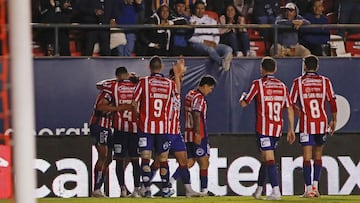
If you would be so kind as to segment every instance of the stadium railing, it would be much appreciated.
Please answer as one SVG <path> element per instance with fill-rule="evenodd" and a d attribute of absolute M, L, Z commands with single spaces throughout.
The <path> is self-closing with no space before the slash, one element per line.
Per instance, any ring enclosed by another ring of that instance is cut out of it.
<path fill-rule="evenodd" d="M 289 25 L 265 24 L 244 24 L 208 25 L 152 25 L 148 24 L 126 25 L 119 25 L 113 26 L 101 24 L 81 24 L 77 23 L 67 24 L 50 24 L 36 23 L 32 23 L 32 28 L 35 29 L 39 28 L 46 29 L 54 29 L 54 36 L 55 42 L 54 47 L 55 55 L 59 55 L 59 28 L 65 28 L 77 30 L 95 29 L 103 29 L 118 28 L 115 32 L 122 32 L 132 30 L 157 29 L 183 29 L 206 28 L 240 28 L 263 29 L 272 29 L 274 38 L 273 41 L 275 45 L 278 41 L 278 33 L 280 29 L 289 29 Z M 360 31 L 360 24 L 311 24 L 309 25 L 302 25 L 301 29 L 315 28 L 338 29 L 351 29 L 358 28 Z M 274 53 L 277 53 L 277 47 L 275 46 Z"/>

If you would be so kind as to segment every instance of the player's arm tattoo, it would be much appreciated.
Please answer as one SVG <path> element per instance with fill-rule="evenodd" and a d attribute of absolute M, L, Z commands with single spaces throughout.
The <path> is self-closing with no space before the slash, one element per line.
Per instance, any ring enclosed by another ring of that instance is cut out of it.
<path fill-rule="evenodd" d="M 193 117 L 193 129 L 196 134 L 200 134 L 200 112 L 196 111 L 192 111 Z"/>

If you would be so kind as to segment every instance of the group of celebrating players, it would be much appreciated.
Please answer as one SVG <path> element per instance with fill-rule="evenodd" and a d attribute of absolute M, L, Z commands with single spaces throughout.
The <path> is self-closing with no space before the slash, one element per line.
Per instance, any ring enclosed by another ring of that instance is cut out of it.
<path fill-rule="evenodd" d="M 94 190 L 91 196 L 98 197 L 106 197 L 101 188 L 107 173 L 108 166 L 112 160 L 116 160 L 116 174 L 121 190 L 121 197 L 153 197 L 150 188 L 154 176 L 159 169 L 162 189 L 161 193 L 163 197 L 170 197 L 175 193 L 171 186 L 180 177 L 185 187 L 185 196 L 190 197 L 196 197 L 207 196 L 212 193 L 207 189 L 210 148 L 206 126 L 206 116 L 207 106 L 205 97 L 212 92 L 216 84 L 216 79 L 209 75 L 202 76 L 197 88 L 189 91 L 184 98 L 183 112 L 185 119 L 185 127 L 184 136 L 180 133 L 181 85 L 186 69 L 184 60 L 180 59 L 173 65 L 168 78 L 161 73 L 164 66 L 160 57 L 154 56 L 149 61 L 150 76 L 139 78 L 135 73 L 129 73 L 125 67 L 116 68 L 116 78 L 99 82 L 97 86 L 100 90 L 94 106 L 94 110 L 90 123 L 90 127 L 93 143 L 98 152 L 98 158 L 94 170 Z M 243 93 L 239 102 L 242 107 L 247 106 L 255 98 L 257 108 L 256 131 L 262 162 L 259 172 L 257 189 L 253 194 L 254 199 L 262 199 L 263 187 L 268 179 L 273 189 L 267 200 L 281 200 L 281 195 L 278 180 L 274 152 L 282 132 L 283 123 L 282 116 L 283 108 L 287 108 L 288 126 L 287 141 L 291 144 L 295 141 L 294 124 L 294 115 L 300 114 L 300 132 L 299 141 L 303 148 L 303 173 L 306 187 L 303 198 L 319 197 L 318 184 L 322 167 L 321 157 L 327 134 L 333 135 L 336 125 L 336 114 L 337 110 L 335 96 L 330 80 L 326 77 L 318 74 L 318 60 L 316 56 L 310 55 L 303 59 L 304 74 L 294 80 L 290 93 L 284 83 L 274 77 L 277 67 L 275 59 L 265 56 L 261 61 L 261 78 L 253 81 L 248 93 Z M 200 185 L 200 192 L 194 191 L 191 186 L 189 168 L 193 166 L 196 161 L 199 165 Z M 125 185 L 124 170 L 130 161 L 133 167 L 134 190 L 130 195 Z M 178 167 L 170 179 L 168 161 L 169 152 L 172 152 L 178 163 Z M 332 120 L 328 123 L 325 105 L 326 100 L 330 103 Z M 314 172 L 312 181 L 312 172 L 311 159 L 314 159 L 313 164 Z M 111 128 L 115 129 L 113 134 Z M 152 157 L 154 161 L 150 164 Z M 139 165 L 139 156 L 141 160 Z"/>

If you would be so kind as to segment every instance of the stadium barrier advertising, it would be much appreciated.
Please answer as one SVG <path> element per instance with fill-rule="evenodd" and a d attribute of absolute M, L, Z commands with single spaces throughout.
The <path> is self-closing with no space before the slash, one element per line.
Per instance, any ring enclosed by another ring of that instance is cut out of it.
<path fill-rule="evenodd" d="M 115 68 L 119 66 L 126 66 L 130 71 L 137 72 L 141 77 L 149 74 L 148 63 L 148 58 L 76 58 L 48 59 L 43 58 L 34 60 L 35 82 L 36 126 L 34 130 L 34 135 L 89 135 L 88 123 L 92 110 L 97 91 L 94 84 L 101 80 L 114 77 Z M 255 117 L 255 108 L 249 108 L 243 109 L 239 106 L 238 101 L 243 91 L 247 91 L 252 80 L 260 76 L 259 70 L 260 58 L 233 59 L 230 71 L 224 72 L 216 65 L 211 63 L 207 58 L 185 58 L 187 69 L 182 90 L 183 96 L 189 90 L 197 87 L 198 81 L 202 75 L 207 74 L 213 75 L 217 79 L 218 83 L 213 93 L 208 96 L 208 112 L 207 120 L 209 133 L 254 133 Z M 360 86 L 360 58 L 320 58 L 320 73 L 332 79 L 334 90 L 337 94 L 338 108 L 338 132 L 345 133 L 360 132 L 360 110 L 360 95 L 355 89 Z M 298 58 L 277 58 L 278 68 L 276 76 L 290 86 L 294 78 L 301 75 L 302 60 Z M 164 73 L 167 73 L 172 64 L 178 58 L 164 58 L 165 68 Z M 9 133 L 13 130 L 9 129 L 5 133 Z"/>
<path fill-rule="evenodd" d="M 37 156 L 35 168 L 37 172 L 38 182 L 36 193 L 36 197 L 86 197 L 91 194 L 93 182 L 92 168 L 97 158 L 96 150 L 92 149 L 90 139 L 86 136 L 37 136 Z M 218 195 L 250 195 L 255 189 L 257 176 L 260 165 L 255 135 L 248 134 L 244 135 L 234 134 L 212 134 L 210 138 L 211 151 L 209 173 L 209 190 Z M 334 195 L 360 194 L 360 166 L 358 148 L 356 144 L 351 145 L 346 140 L 351 140 L 351 143 L 360 143 L 360 138 L 358 134 L 338 134 L 328 138 L 323 158 L 323 171 L 319 187 L 320 193 Z M 301 148 L 298 144 L 288 145 L 284 137 L 280 142 L 276 155 L 282 192 L 283 195 L 298 195 L 303 193 L 302 165 Z M 112 197 L 120 197 L 120 191 L 115 173 L 115 166 L 114 162 L 110 165 L 108 178 L 103 189 Z M 195 165 L 191 170 L 191 181 L 194 189 L 198 191 L 200 186 L 198 174 L 199 167 Z M 132 168 L 130 163 L 126 170 L 126 185 L 131 192 L 134 188 L 132 180 Z M 155 195 L 160 189 L 160 178 L 158 173 L 153 180 L 152 191 Z M 175 186 L 178 195 L 184 195 L 184 189 L 180 181 Z M 170 159 L 169 163 L 171 175 L 175 170 L 177 166 L 175 159 Z"/>

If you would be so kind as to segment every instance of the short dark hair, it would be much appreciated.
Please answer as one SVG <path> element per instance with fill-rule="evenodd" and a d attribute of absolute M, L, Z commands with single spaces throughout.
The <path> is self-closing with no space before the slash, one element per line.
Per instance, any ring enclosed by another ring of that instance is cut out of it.
<path fill-rule="evenodd" d="M 204 1 L 202 0 L 196 0 L 195 4 L 194 2 L 194 7 L 198 5 L 199 4 L 201 4 L 206 5 Z"/>
<path fill-rule="evenodd" d="M 121 66 L 117 68 L 116 67 L 115 75 L 118 76 L 122 74 L 127 74 L 128 72 L 126 67 L 122 66 Z"/>
<path fill-rule="evenodd" d="M 172 68 L 169 70 L 169 78 L 173 78 L 175 76 L 174 71 Z"/>
<path fill-rule="evenodd" d="M 217 82 L 215 78 L 213 76 L 209 75 L 206 75 L 202 77 L 199 84 L 200 87 L 206 85 L 211 86 L 215 86 Z"/>
<path fill-rule="evenodd" d="M 175 4 L 174 2 L 175 6 L 177 4 L 185 4 L 185 0 L 175 0 Z"/>
<path fill-rule="evenodd" d="M 303 60 L 305 64 L 307 70 L 316 70 L 318 66 L 318 57 L 317 57 L 313 55 L 311 55 L 304 57 Z"/>
<path fill-rule="evenodd" d="M 139 80 L 139 74 L 138 76 L 135 72 L 131 72 L 130 75 L 129 80 L 133 83 L 137 84 Z"/>
<path fill-rule="evenodd" d="M 158 56 L 154 56 L 150 58 L 150 60 L 149 65 L 151 70 L 160 70 L 162 67 L 162 61 L 160 57 Z"/>
<path fill-rule="evenodd" d="M 201 0 L 198 0 L 193 4 L 192 8 L 192 12 L 194 15 L 195 12 L 195 8 L 196 10 L 197 5 L 201 4 L 205 6 L 207 5 Z"/>
<path fill-rule="evenodd" d="M 268 56 L 263 58 L 262 57 L 261 64 L 262 69 L 268 72 L 274 72 L 276 68 L 277 65 L 275 59 L 274 59 L 271 57 Z"/>

